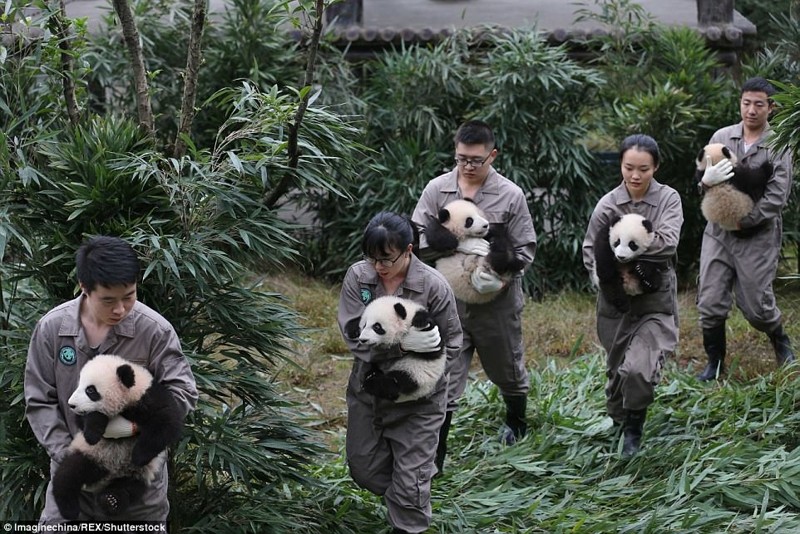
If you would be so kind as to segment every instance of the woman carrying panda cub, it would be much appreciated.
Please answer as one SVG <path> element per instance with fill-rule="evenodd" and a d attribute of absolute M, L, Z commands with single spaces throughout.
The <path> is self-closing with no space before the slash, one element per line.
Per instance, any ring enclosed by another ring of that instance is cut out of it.
<path fill-rule="evenodd" d="M 346 435 L 346 453 L 350 473 L 356 484 L 384 498 L 388 511 L 388 517 L 394 533 L 417 533 L 427 531 L 431 521 L 430 489 L 432 477 L 436 474 L 435 459 L 440 428 L 445 418 L 447 381 L 450 363 L 458 353 L 462 342 L 462 333 L 453 292 L 445 279 L 438 271 L 419 260 L 414 253 L 418 240 L 417 230 L 408 218 L 389 212 L 381 212 L 370 220 L 363 235 L 362 248 L 364 259 L 350 266 L 343 281 L 338 310 L 338 321 L 345 340 L 354 358 L 346 393 L 348 416 Z M 447 354 L 444 374 L 430 395 L 405 402 L 398 402 L 371 394 L 365 388 L 365 379 L 381 365 L 403 357 L 405 353 L 432 353 L 443 347 Z M 362 342 L 350 332 L 350 325 L 358 322 L 368 304 L 382 296 L 395 296 L 413 301 L 426 308 L 435 326 L 431 329 L 411 329 L 397 346 L 384 347 Z"/>
<path fill-rule="evenodd" d="M 666 358 L 672 354 L 678 342 L 677 280 L 674 264 L 683 219 L 681 199 L 677 191 L 653 179 L 660 161 L 659 148 L 654 139 L 646 135 L 638 134 L 623 139 L 620 151 L 622 183 L 601 198 L 592 213 L 583 245 L 584 265 L 594 278 L 596 270 L 596 248 L 613 246 L 609 242 L 609 228 L 616 217 L 628 214 L 639 214 L 652 224 L 652 243 L 635 259 L 655 265 L 656 280 L 651 281 L 651 289 L 641 294 L 630 296 L 624 306 L 614 306 L 601 290 L 597 302 L 597 335 L 607 354 L 606 406 L 608 414 L 624 435 L 623 456 L 630 457 L 639 451 L 648 406 L 653 402 L 655 386 L 659 383 Z"/>

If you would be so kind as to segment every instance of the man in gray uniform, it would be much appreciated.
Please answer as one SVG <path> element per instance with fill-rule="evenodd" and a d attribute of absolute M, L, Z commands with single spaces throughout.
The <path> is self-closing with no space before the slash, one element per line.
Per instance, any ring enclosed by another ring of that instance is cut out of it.
<path fill-rule="evenodd" d="M 174 329 L 166 319 L 137 300 L 136 290 L 140 267 L 135 251 L 124 241 L 118 238 L 101 236 L 90 240 L 81 246 L 76 257 L 77 276 L 81 290 L 80 296 L 53 309 L 40 319 L 34 330 L 29 348 L 25 374 L 26 416 L 37 439 L 46 449 L 50 459 L 51 478 L 76 433 L 81 430 L 77 416 L 70 409 L 67 401 L 77 386 L 80 370 L 87 361 L 97 354 L 112 353 L 146 367 L 172 392 L 184 416 L 194 409 L 198 397 L 194 378 Z M 93 492 L 82 491 L 80 496 L 81 520 L 135 520 L 166 521 L 169 509 L 167 498 L 167 474 L 165 465 L 139 501 L 132 503 L 124 517 L 110 516 L 103 512 Z M 110 421 L 105 434 L 107 438 L 129 437 L 136 431 L 131 422 L 118 415 Z M 51 482 L 47 488 L 45 505 L 41 518 L 42 523 L 57 523 L 65 521 L 54 501 Z"/>
<path fill-rule="evenodd" d="M 460 358 L 451 368 L 446 419 L 440 434 L 437 466 L 441 472 L 446 452 L 446 441 L 452 416 L 459 398 L 465 390 L 471 360 L 476 349 L 487 376 L 500 389 L 506 405 L 506 418 L 501 440 L 510 445 L 526 434 L 526 412 L 529 378 L 524 359 L 521 318 L 524 302 L 520 271 L 505 288 L 500 279 L 485 272 L 472 283 L 479 292 L 492 292 L 502 288 L 498 296 L 487 304 L 467 304 L 459 300 L 458 309 L 464 335 Z M 536 235 L 525 195 L 521 188 L 497 172 L 492 166 L 497 153 L 493 132 L 487 124 L 473 120 L 460 125 L 455 135 L 455 166 L 451 171 L 431 180 L 425 188 L 411 218 L 421 228 L 420 257 L 429 262 L 456 251 L 431 250 L 425 238 L 424 229 L 438 214 L 440 209 L 453 200 L 467 198 L 473 200 L 484 213 L 489 222 L 505 231 L 519 258 L 528 266 L 533 262 L 536 248 Z M 488 254 L 488 245 L 485 241 L 482 250 L 464 251 L 482 255 Z"/>
<path fill-rule="evenodd" d="M 752 78 L 742 85 L 740 104 L 741 122 L 718 130 L 710 139 L 710 143 L 723 143 L 737 156 L 739 166 L 759 167 L 766 161 L 772 164 L 773 171 L 762 197 L 756 201 L 751 213 L 740 221 L 738 230 L 726 231 L 714 223 L 707 223 L 703 236 L 700 261 L 700 273 L 697 302 L 708 364 L 697 379 L 705 381 L 718 377 L 725 371 L 726 337 L 725 322 L 731 309 L 734 295 L 738 308 L 753 327 L 767 334 L 773 347 L 779 365 L 795 360 L 790 341 L 781 324 L 781 313 L 776 304 L 772 283 L 776 275 L 782 239 L 782 212 L 791 191 L 792 163 L 789 152 L 779 153 L 767 145 L 771 129 L 767 119 L 775 106 L 771 97 L 775 91 L 774 87 L 763 78 Z M 730 178 L 733 173 L 718 170 L 710 166 L 701 181 L 703 189 L 713 186 Z"/>

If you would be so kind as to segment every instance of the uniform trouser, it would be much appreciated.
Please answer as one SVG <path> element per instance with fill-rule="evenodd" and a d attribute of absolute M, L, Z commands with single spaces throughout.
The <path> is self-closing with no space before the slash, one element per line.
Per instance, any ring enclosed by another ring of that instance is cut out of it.
<path fill-rule="evenodd" d="M 781 324 L 781 312 L 777 307 L 772 285 L 776 275 L 781 243 L 781 225 L 777 223 L 769 229 L 750 238 L 738 238 L 727 232 L 711 235 L 708 227 L 703 236 L 701 253 L 697 305 L 702 328 L 712 328 L 723 325 L 732 307 L 733 297 L 746 320 L 757 330 L 770 334 Z"/>
<path fill-rule="evenodd" d="M 351 477 L 359 486 L 384 497 L 388 511 L 389 521 L 392 526 L 412 533 L 424 532 L 431 523 L 431 479 L 436 470 L 435 458 L 440 428 L 445 418 L 446 396 L 446 379 L 434 394 L 425 399 L 401 403 L 378 399 L 362 391 L 360 386 L 363 373 L 359 369 L 367 366 L 356 361 L 348 383 L 347 396 L 348 416 L 346 438 L 346 454 Z"/>
<path fill-rule="evenodd" d="M 159 521 L 166 522 L 170 507 L 167 498 L 167 469 L 165 465 L 159 472 L 146 490 L 141 500 L 137 502 L 132 502 L 123 515 L 115 516 L 109 516 L 105 514 L 95 501 L 95 494 L 87 491 L 81 491 L 80 500 L 80 513 L 79 520 L 84 521 Z M 58 464 L 51 459 L 50 468 L 51 479 L 46 489 L 45 506 L 40 519 L 41 523 L 53 524 L 66 522 L 57 506 L 53 495 L 52 480 Z"/>
<path fill-rule="evenodd" d="M 607 375 L 606 394 L 608 415 L 618 423 L 624 422 L 626 410 L 644 410 L 653 402 L 655 386 L 660 382 L 664 363 L 667 357 L 673 353 L 678 341 L 678 330 L 674 314 L 654 313 L 641 316 L 632 316 L 628 313 L 616 318 L 598 314 L 597 325 L 599 339 L 607 354 Z"/>
<path fill-rule="evenodd" d="M 521 321 L 524 300 L 520 278 L 514 278 L 507 288 L 495 299 L 489 303 L 468 305 L 459 301 L 458 306 L 463 332 L 463 342 L 461 351 L 457 360 L 453 362 L 450 372 L 450 382 L 448 394 L 448 411 L 455 410 L 459 399 L 465 390 L 470 366 L 473 354 L 477 350 L 482 366 L 488 377 L 499 389 L 504 396 L 526 396 L 529 389 L 529 378 L 525 365 Z"/>

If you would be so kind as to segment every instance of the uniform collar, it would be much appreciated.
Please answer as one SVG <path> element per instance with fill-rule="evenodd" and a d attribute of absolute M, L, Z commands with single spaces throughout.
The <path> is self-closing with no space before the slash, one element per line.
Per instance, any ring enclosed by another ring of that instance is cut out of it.
<path fill-rule="evenodd" d="M 643 198 L 638 202 L 642 202 L 652 206 L 657 207 L 661 189 L 665 187 L 654 179 L 652 179 L 647 192 Z M 612 191 L 614 202 L 618 206 L 634 202 L 623 182 L 620 185 Z"/>
<path fill-rule="evenodd" d="M 734 125 L 731 132 L 730 137 L 732 139 L 744 139 L 744 125 L 743 121 L 738 122 L 740 123 Z M 771 126 L 768 121 L 759 139 L 755 144 L 762 146 L 767 138 L 771 131 Z"/>
<path fill-rule="evenodd" d="M 424 286 L 425 276 L 430 274 L 425 272 L 425 264 L 412 253 L 405 279 L 400 286 L 401 290 L 408 290 L 417 293 L 424 293 Z M 380 283 L 380 278 L 373 266 L 364 261 L 364 266 L 358 277 L 358 281 L 360 285 L 378 286 Z"/>
<path fill-rule="evenodd" d="M 499 175 L 494 167 L 490 166 L 490 169 L 485 180 L 479 189 L 482 194 L 500 195 L 499 185 L 500 186 Z M 458 167 L 454 167 L 450 172 L 439 190 L 444 193 L 451 193 L 455 194 L 459 192 L 458 185 Z"/>
<path fill-rule="evenodd" d="M 80 313 L 81 303 L 85 296 L 82 294 L 67 303 L 68 312 L 64 316 L 59 331 L 59 336 L 70 337 L 77 337 L 81 329 Z M 113 326 L 113 330 L 116 335 L 133 338 L 135 331 L 135 316 L 141 303 L 137 301 L 130 313 L 126 316 L 124 320 Z"/>

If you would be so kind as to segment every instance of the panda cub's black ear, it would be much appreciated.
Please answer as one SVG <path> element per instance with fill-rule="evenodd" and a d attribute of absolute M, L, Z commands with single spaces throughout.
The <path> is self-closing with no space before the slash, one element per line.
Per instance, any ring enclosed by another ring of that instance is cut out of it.
<path fill-rule="evenodd" d="M 438 217 L 439 222 L 443 224 L 447 222 L 450 218 L 450 211 L 445 208 L 443 208 L 439 210 Z"/>
<path fill-rule="evenodd" d="M 135 382 L 135 374 L 133 368 L 129 365 L 125 364 L 118 367 L 116 371 L 119 379 L 123 385 L 129 389 L 134 386 Z"/>
<path fill-rule="evenodd" d="M 395 311 L 400 318 L 402 319 L 406 319 L 408 313 L 404 305 L 400 303 L 395 303 L 394 306 Z"/>
<path fill-rule="evenodd" d="M 705 165 L 705 147 L 701 148 L 697 155 L 696 160 L 697 164 L 700 169 L 704 169 Z"/>
<path fill-rule="evenodd" d="M 609 228 L 614 226 L 622 219 L 621 215 L 615 213 L 611 218 L 609 222 Z"/>
<path fill-rule="evenodd" d="M 642 222 L 643 225 L 649 234 L 653 232 L 653 225 L 651 221 L 645 218 Z"/>
<path fill-rule="evenodd" d="M 360 321 L 361 317 L 357 317 L 350 320 L 346 323 L 344 328 L 344 332 L 348 339 L 354 340 L 359 338 L 361 333 L 360 328 Z"/>

